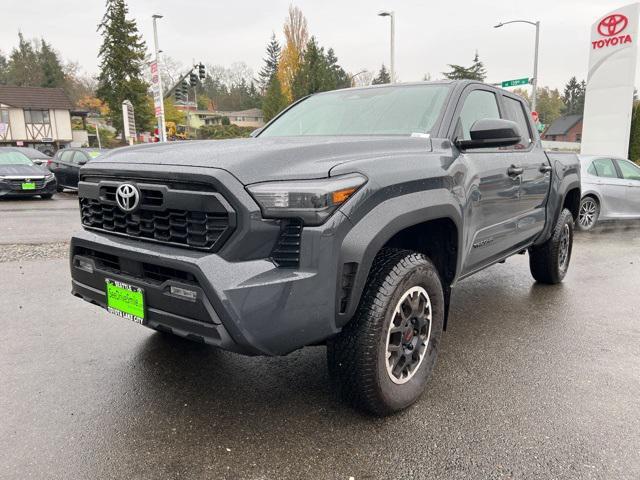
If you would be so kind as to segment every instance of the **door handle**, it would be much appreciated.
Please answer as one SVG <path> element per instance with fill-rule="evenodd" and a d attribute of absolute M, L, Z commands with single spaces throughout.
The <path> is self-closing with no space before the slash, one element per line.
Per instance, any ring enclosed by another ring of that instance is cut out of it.
<path fill-rule="evenodd" d="M 552 169 L 551 165 L 545 164 L 544 163 L 540 166 L 539 171 L 542 173 L 548 173 L 552 171 Z"/>
<path fill-rule="evenodd" d="M 524 170 L 524 168 L 520 167 L 515 167 L 517 166 L 513 165 L 509 167 L 507 171 L 508 175 L 512 177 L 516 177 L 523 174 Z"/>

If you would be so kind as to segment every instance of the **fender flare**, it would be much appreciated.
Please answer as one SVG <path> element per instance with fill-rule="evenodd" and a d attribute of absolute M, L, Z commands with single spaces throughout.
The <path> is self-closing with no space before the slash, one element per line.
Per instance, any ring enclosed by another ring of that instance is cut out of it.
<path fill-rule="evenodd" d="M 451 191 L 444 189 L 437 189 L 412 193 L 387 200 L 379 204 L 355 223 L 342 242 L 340 256 L 338 285 L 342 285 L 342 269 L 346 263 L 354 263 L 358 265 L 349 296 L 348 305 L 344 312 L 340 312 L 340 299 L 341 289 L 337 288 L 336 309 L 336 323 L 340 327 L 346 324 L 354 314 L 365 286 L 374 258 L 383 246 L 397 233 L 409 227 L 433 220 L 448 219 L 453 222 L 458 232 L 462 232 L 462 211 L 458 201 Z M 458 234 L 457 252 L 462 252 L 462 235 Z M 460 270 L 461 255 L 457 254 L 456 275 Z M 409 205 L 414 207 L 406 210 Z"/>

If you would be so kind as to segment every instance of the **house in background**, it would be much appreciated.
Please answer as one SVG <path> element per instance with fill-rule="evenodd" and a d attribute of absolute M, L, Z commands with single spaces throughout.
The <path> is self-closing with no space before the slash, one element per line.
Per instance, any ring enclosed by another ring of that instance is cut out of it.
<path fill-rule="evenodd" d="M 196 129 L 206 125 L 220 125 L 223 117 L 227 117 L 232 124 L 242 127 L 259 128 L 265 125 L 263 112 L 259 109 L 255 108 L 241 111 L 216 111 L 194 110 L 184 110 L 184 114 L 188 116 L 187 121 L 189 128 Z"/>
<path fill-rule="evenodd" d="M 554 120 L 542 135 L 542 140 L 548 141 L 567 142 L 581 142 L 583 119 L 582 115 L 567 115 Z"/>
<path fill-rule="evenodd" d="M 51 154 L 61 148 L 69 146 L 74 139 L 71 124 L 71 118 L 74 107 L 71 101 L 61 88 L 24 87 L 0 85 L 0 146 L 26 146 L 33 147 Z"/>

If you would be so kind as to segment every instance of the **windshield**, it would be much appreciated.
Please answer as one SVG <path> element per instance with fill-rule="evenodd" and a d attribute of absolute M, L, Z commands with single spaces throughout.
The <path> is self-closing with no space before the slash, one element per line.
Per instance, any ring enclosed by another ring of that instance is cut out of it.
<path fill-rule="evenodd" d="M 414 133 L 429 133 L 439 116 L 449 89 L 449 84 L 424 84 L 350 90 L 341 90 L 314 95 L 291 108 L 261 133 L 260 137 L 298 136 L 303 135 L 410 135 Z"/>
<path fill-rule="evenodd" d="M 9 152 L 0 152 L 0 165 L 31 165 L 32 161 L 26 156 L 19 152 L 11 151 Z"/>

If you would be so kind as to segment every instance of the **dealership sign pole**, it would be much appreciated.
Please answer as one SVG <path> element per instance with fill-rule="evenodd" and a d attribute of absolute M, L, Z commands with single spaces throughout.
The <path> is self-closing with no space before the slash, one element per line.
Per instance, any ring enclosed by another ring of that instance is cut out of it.
<path fill-rule="evenodd" d="M 163 97 L 162 81 L 160 73 L 159 43 L 158 42 L 157 27 L 156 23 L 158 19 L 162 18 L 162 15 L 155 14 L 152 16 L 153 20 L 155 59 L 151 64 L 152 89 L 154 100 L 155 113 L 158 123 L 158 133 L 160 142 L 166 142 L 166 134 Z"/>
<path fill-rule="evenodd" d="M 638 49 L 638 21 L 640 14 L 640 4 L 636 3 L 618 9 L 599 18 L 592 26 L 589 46 L 590 54 L 585 103 L 581 150 L 581 154 L 606 155 L 627 158 L 628 150 Z"/>

